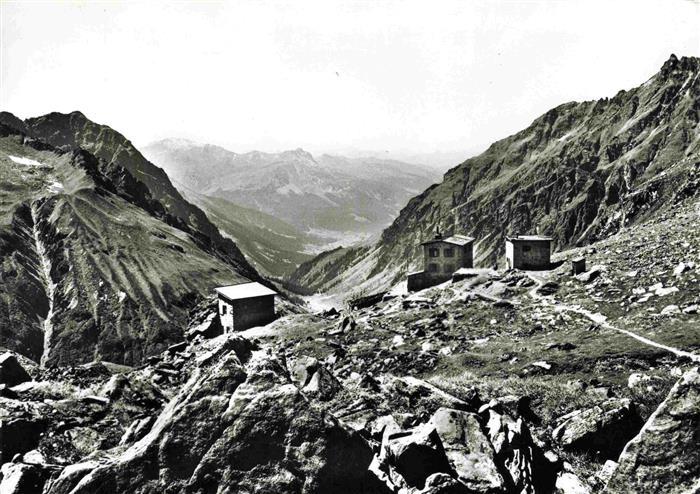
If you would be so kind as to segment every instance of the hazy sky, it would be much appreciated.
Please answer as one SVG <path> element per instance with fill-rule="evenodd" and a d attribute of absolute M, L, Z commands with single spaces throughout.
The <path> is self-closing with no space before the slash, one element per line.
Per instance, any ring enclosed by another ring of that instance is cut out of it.
<path fill-rule="evenodd" d="M 700 3 L 691 0 L 633 1 L 344 1 L 258 2 L 1 2 L 1 31 L 0 89 L 1 107 L 24 118 L 54 111 L 82 110 L 90 119 L 113 126 L 139 146 L 163 137 L 182 137 L 219 144 L 236 151 L 256 149 L 270 151 L 303 147 L 313 152 L 361 149 L 419 152 L 473 150 L 519 130 L 549 108 L 568 101 L 601 98 L 640 84 L 656 72 L 670 54 L 700 56 Z"/>

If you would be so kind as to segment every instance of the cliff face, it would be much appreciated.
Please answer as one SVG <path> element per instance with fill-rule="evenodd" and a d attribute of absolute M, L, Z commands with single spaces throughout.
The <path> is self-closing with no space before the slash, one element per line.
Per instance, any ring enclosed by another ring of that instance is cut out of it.
<path fill-rule="evenodd" d="M 164 191 L 172 187 L 168 181 L 159 184 L 156 193 L 128 169 L 133 163 L 115 156 L 106 161 L 72 143 L 61 150 L 36 137 L 41 134 L 51 141 L 63 140 L 60 125 L 53 135 L 45 122 L 40 133 L 23 127 L 7 113 L 0 122 L 0 316 L 3 323 L 0 345 L 17 351 L 47 365 L 80 363 L 97 359 L 121 363 L 135 364 L 181 339 L 187 312 L 198 299 L 216 286 L 257 277 L 257 273 L 247 262 L 233 242 L 223 239 L 203 213 L 177 195 L 164 196 Z M 145 161 L 143 172 L 153 182 L 158 176 L 149 172 L 155 167 Z M 109 146 L 98 138 L 103 151 Z"/>
<path fill-rule="evenodd" d="M 383 288 L 389 283 L 376 281 L 383 271 L 392 270 L 395 275 L 391 282 L 398 281 L 408 269 L 419 267 L 419 243 L 432 236 L 438 226 L 444 231 L 453 230 L 476 237 L 475 264 L 482 266 L 502 264 L 504 238 L 507 234 L 536 232 L 553 235 L 556 248 L 587 243 L 613 234 L 623 226 L 643 220 L 681 195 L 694 192 L 697 180 L 692 171 L 700 158 L 698 123 L 700 119 L 700 59 L 671 56 L 658 73 L 639 87 L 596 101 L 564 104 L 547 112 L 522 131 L 493 144 L 482 154 L 468 160 L 447 172 L 442 183 L 431 187 L 410 201 L 390 227 L 384 231 L 377 245 L 376 261 L 364 284 L 372 289 Z"/>

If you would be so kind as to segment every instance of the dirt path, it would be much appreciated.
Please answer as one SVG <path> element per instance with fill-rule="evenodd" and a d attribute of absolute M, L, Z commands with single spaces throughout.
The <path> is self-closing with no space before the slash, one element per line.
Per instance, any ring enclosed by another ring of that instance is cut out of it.
<path fill-rule="evenodd" d="M 571 312 L 582 315 L 601 327 L 621 333 L 633 338 L 646 345 L 665 350 L 678 356 L 688 358 L 693 362 L 700 363 L 700 355 L 685 351 L 677 348 L 662 344 L 628 330 L 616 327 L 607 322 L 607 317 L 600 313 L 595 313 L 581 307 L 564 304 L 558 302 L 551 296 L 544 296 L 538 293 L 538 289 L 547 281 L 544 275 L 532 273 L 527 273 L 528 277 L 535 281 L 536 285 L 529 293 L 531 297 L 539 300 L 545 304 L 551 306 L 558 312 Z"/>

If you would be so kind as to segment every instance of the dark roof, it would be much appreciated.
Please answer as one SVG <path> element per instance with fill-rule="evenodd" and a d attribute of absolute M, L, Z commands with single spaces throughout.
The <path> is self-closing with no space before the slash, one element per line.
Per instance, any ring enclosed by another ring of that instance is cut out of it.
<path fill-rule="evenodd" d="M 424 245 L 435 243 L 448 243 L 460 246 L 464 246 L 474 241 L 474 238 L 462 235 L 455 235 L 445 238 L 437 238 L 421 243 Z"/>

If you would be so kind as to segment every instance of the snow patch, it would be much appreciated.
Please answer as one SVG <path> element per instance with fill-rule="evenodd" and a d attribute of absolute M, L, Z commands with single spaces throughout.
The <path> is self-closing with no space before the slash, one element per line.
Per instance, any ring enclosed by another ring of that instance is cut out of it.
<path fill-rule="evenodd" d="M 48 184 L 47 188 L 49 192 L 55 194 L 60 193 L 64 191 L 64 187 L 62 183 L 57 181 L 53 181 L 49 184 Z"/>
<path fill-rule="evenodd" d="M 14 156 L 12 155 L 8 155 L 9 159 L 18 164 L 29 166 L 44 166 L 41 162 L 28 158 Z"/>

